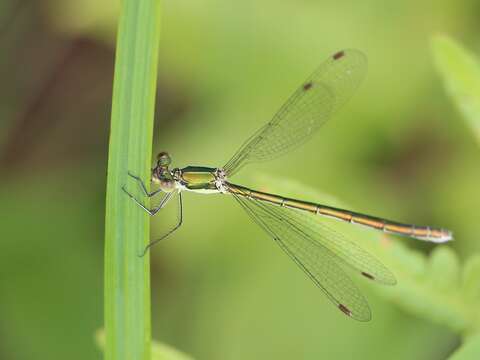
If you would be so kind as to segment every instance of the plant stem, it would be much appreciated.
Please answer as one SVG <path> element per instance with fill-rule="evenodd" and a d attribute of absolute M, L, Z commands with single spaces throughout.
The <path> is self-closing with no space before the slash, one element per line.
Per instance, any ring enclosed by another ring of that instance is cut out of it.
<path fill-rule="evenodd" d="M 106 336 L 105 359 L 146 360 L 150 359 L 151 326 L 150 321 L 150 265 L 148 253 L 144 258 L 137 257 L 149 240 L 149 222 L 148 215 L 132 202 L 122 190 L 123 184 L 135 195 L 142 199 L 138 185 L 127 176 L 128 170 L 144 179 L 150 179 L 150 169 L 157 71 L 160 18 L 160 0 L 123 0 L 118 29 L 114 80 L 108 165 L 106 205 L 105 246 L 105 326 Z"/>

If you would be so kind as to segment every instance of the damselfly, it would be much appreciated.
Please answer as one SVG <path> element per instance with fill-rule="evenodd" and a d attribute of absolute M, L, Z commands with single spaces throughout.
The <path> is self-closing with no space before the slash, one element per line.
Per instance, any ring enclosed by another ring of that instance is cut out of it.
<path fill-rule="evenodd" d="M 159 239 L 151 242 L 145 249 L 144 255 L 152 245 L 165 238 L 181 226 L 183 217 L 182 190 L 206 194 L 230 194 L 254 221 L 269 234 L 287 255 L 294 261 L 344 314 L 361 321 L 368 321 L 372 316 L 367 302 L 345 271 L 345 266 L 378 283 L 392 285 L 396 283 L 394 275 L 379 261 L 357 245 L 320 222 L 321 217 L 328 217 L 411 238 L 439 243 L 452 240 L 452 233 L 444 229 L 404 224 L 351 211 L 259 191 L 231 183 L 228 179 L 248 163 L 273 159 L 297 147 L 308 139 L 350 98 L 364 77 L 367 65 L 366 58 L 359 50 L 344 50 L 336 53 L 319 66 L 315 72 L 304 82 L 280 109 L 272 119 L 243 144 L 226 165 L 220 168 L 213 168 L 198 166 L 170 169 L 171 159 L 165 151 L 158 155 L 156 165 L 152 170 L 151 181 L 159 185 L 159 189 L 149 193 L 139 177 L 129 173 L 140 185 L 145 195 L 150 198 L 160 193 L 165 193 L 158 206 L 149 209 L 127 191 L 122 189 L 144 210 L 152 217 L 177 194 L 179 207 L 179 221 L 175 227 Z"/>

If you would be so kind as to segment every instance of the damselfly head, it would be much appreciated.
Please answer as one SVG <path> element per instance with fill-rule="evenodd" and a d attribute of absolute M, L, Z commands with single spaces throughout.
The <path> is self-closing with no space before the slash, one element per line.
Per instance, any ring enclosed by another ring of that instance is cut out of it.
<path fill-rule="evenodd" d="M 171 159 L 168 153 L 166 152 L 160 152 L 157 156 L 157 166 L 160 167 L 168 168 L 168 167 L 171 163 Z"/>
<path fill-rule="evenodd" d="M 175 181 L 172 173 L 168 168 L 171 163 L 171 158 L 167 152 L 160 152 L 157 156 L 157 164 L 152 170 L 152 181 L 159 184 L 162 191 L 167 192 L 172 192 L 175 188 Z"/>

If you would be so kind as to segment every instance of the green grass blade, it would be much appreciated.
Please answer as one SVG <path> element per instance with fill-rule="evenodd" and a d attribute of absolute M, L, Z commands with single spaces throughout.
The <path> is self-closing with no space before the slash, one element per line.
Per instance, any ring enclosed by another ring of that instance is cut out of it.
<path fill-rule="evenodd" d="M 123 0 L 118 29 L 112 109 L 107 182 L 105 252 L 105 322 L 106 336 L 105 359 L 150 359 L 150 339 L 151 335 L 150 314 L 150 292 L 149 257 L 139 258 L 138 255 L 149 241 L 149 222 L 148 215 L 132 202 L 121 189 L 123 185 L 127 185 L 133 194 L 142 197 L 139 188 L 127 176 L 128 170 L 144 178 L 149 180 L 157 71 L 160 19 L 160 0 Z"/>
<path fill-rule="evenodd" d="M 480 141 L 480 63 L 478 59 L 452 39 L 445 36 L 438 36 L 432 40 L 434 58 L 437 69 L 442 76 L 447 90 L 450 96 L 459 108 L 473 130 L 478 140 Z"/>

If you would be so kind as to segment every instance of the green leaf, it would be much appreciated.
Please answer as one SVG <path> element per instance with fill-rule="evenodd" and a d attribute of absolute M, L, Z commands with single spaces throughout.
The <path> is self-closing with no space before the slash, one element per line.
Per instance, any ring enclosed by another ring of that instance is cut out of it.
<path fill-rule="evenodd" d="M 452 39 L 446 36 L 440 36 L 433 38 L 432 43 L 433 53 L 436 66 L 444 81 L 447 92 L 459 108 L 474 132 L 478 140 L 480 140 L 480 64 L 477 58 Z"/>
<path fill-rule="evenodd" d="M 385 289 L 386 296 L 406 310 L 416 315 L 447 326 L 458 333 L 479 325 L 473 321 L 476 310 L 458 291 L 459 285 L 459 267 L 457 257 L 453 251 L 445 245 L 437 245 L 430 258 L 414 250 L 408 249 L 400 238 L 392 249 L 391 253 L 385 255 L 392 260 L 390 268 L 398 276 L 398 286 L 391 289 Z M 409 265 L 412 261 L 408 258 L 418 258 L 419 256 L 423 257 L 426 266 L 423 272 L 412 271 Z M 401 257 L 397 256 L 400 250 L 405 255 Z"/>
<path fill-rule="evenodd" d="M 428 275 L 431 280 L 434 287 L 441 291 L 444 290 L 446 291 L 458 288 L 460 283 L 459 266 L 459 261 L 457 256 L 449 247 L 443 246 L 439 246 L 434 249 L 429 259 Z"/>
<path fill-rule="evenodd" d="M 151 355 L 152 360 L 193 360 L 193 358 L 167 345 L 159 342 L 153 341 L 151 343 Z M 95 340 L 97 345 L 100 349 L 104 350 L 105 346 L 105 333 L 103 329 L 99 329 L 95 335 Z"/>
<path fill-rule="evenodd" d="M 131 180 L 128 176 L 128 170 L 144 179 L 149 179 L 151 158 L 158 55 L 160 20 L 160 4 L 158 0 L 123 0 L 118 30 L 111 121 L 107 181 L 105 239 L 105 322 L 106 336 L 105 359 L 139 359 L 150 360 L 150 339 L 151 335 L 150 314 L 150 264 L 148 255 L 142 258 L 138 256 L 149 241 L 149 217 L 122 190 L 122 186 L 128 184 L 134 194 L 141 198 L 138 184 L 131 185 Z"/>
<path fill-rule="evenodd" d="M 448 360 L 476 360 L 480 358 L 480 334 L 476 333 L 478 334 L 473 335 L 466 340 L 462 345 Z"/>
<path fill-rule="evenodd" d="M 467 260 L 463 270 L 462 279 L 462 290 L 465 297 L 475 302 L 480 306 L 480 254 L 475 254 Z"/>

